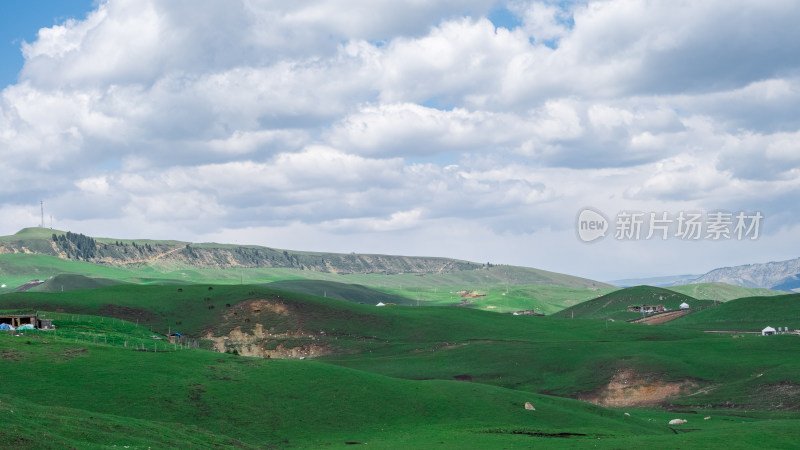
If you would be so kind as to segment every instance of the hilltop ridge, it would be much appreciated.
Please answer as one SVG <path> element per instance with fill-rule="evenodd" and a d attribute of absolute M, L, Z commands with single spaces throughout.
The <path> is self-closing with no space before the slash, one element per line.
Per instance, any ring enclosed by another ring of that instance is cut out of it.
<path fill-rule="evenodd" d="M 344 275 L 353 274 L 382 274 L 386 275 L 411 274 L 415 275 L 466 273 L 498 267 L 490 263 L 479 263 L 443 257 L 294 251 L 263 246 L 210 243 L 196 243 L 174 240 L 139 240 L 88 237 L 82 234 L 43 228 L 26 228 L 13 235 L 0 237 L 0 254 L 33 254 L 49 256 L 68 261 L 78 261 L 111 267 L 123 267 L 146 266 L 165 271 L 177 271 L 187 269 L 284 269 Z M 534 283 L 542 285 L 599 288 L 612 286 L 591 280 L 538 269 L 503 266 L 511 284 Z"/>
<path fill-rule="evenodd" d="M 293 251 L 253 245 L 238 245 L 211 243 L 195 243 L 171 240 L 132 240 L 108 238 L 95 238 L 67 231 L 34 228 L 27 228 L 13 235 L 0 238 L 0 254 L 19 253 L 43 254 L 66 260 L 82 261 L 110 265 L 148 264 L 177 269 L 188 267 L 199 268 L 287 268 L 344 274 L 353 273 L 444 273 L 482 268 L 482 264 L 441 257 L 422 257 L 367 254 L 348 254 Z"/>
<path fill-rule="evenodd" d="M 800 257 L 790 260 L 719 268 L 713 270 L 692 281 L 694 283 L 724 282 L 730 284 L 754 288 L 767 288 L 785 291 L 792 291 L 800 288 Z"/>

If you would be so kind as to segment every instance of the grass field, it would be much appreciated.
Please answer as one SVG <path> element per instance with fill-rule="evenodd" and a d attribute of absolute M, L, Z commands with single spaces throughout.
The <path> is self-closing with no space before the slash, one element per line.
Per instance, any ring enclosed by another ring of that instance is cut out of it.
<path fill-rule="evenodd" d="M 759 331 L 767 326 L 780 327 L 787 327 L 791 330 L 800 330 L 800 294 L 786 294 L 781 296 L 759 297 L 750 297 L 733 300 L 711 309 L 698 312 L 678 319 L 665 325 L 667 326 L 694 329 L 713 330 Z"/>
<path fill-rule="evenodd" d="M 482 448 L 543 446 L 554 448 L 629 448 L 636 445 L 682 448 L 743 448 L 768 438 L 771 444 L 788 445 L 798 437 L 799 399 L 784 392 L 765 397 L 765 387 L 797 382 L 798 362 L 777 359 L 777 355 L 800 350 L 800 339 L 784 340 L 778 345 L 756 336 L 739 339 L 686 331 L 619 323 L 499 315 L 473 310 L 445 308 L 382 308 L 303 296 L 291 298 L 283 294 L 284 301 L 305 305 L 308 321 L 332 331 L 369 334 L 373 339 L 361 342 L 355 335 L 349 345 L 360 344 L 360 352 L 309 360 L 265 360 L 176 347 L 152 341 L 148 327 L 108 318 L 55 314 L 58 332 L 29 332 L 21 336 L 0 332 L 4 382 L 0 402 L 0 440 L 21 448 L 64 448 L 213 446 L 246 448 L 285 447 L 345 447 L 356 442 L 379 448 L 417 447 Z M 714 389 L 703 395 L 673 399 L 683 412 L 636 408 L 608 409 L 564 397 L 592 391 L 623 366 L 668 379 L 698 378 Z M 670 427 L 666 422 L 675 417 L 689 418 L 689 424 Z M 471 383 L 452 381 L 453 376 L 470 374 Z M 96 338 L 102 334 L 115 336 L 110 340 Z M 747 411 L 757 404 L 764 412 Z M 522 408 L 529 401 L 536 411 Z"/>
<path fill-rule="evenodd" d="M 730 299 L 744 291 L 717 285 L 698 285 L 684 288 L 707 299 L 697 299 L 674 291 L 643 286 L 619 290 L 601 285 L 593 286 L 537 271 L 501 266 L 449 274 L 345 275 L 290 269 L 194 269 L 171 270 L 145 265 L 123 268 L 60 260 L 46 255 L 0 255 L 1 280 L 48 280 L 29 292 L 0 294 L 0 311 L 35 310 L 58 325 L 53 331 L 0 332 L 0 448 L 351 448 L 360 444 L 375 448 L 712 448 L 795 447 L 800 437 L 800 336 L 707 333 L 703 331 L 760 329 L 767 325 L 800 328 L 800 294 Z M 641 315 L 625 311 L 630 304 L 661 304 L 674 310 L 684 301 L 691 305 L 693 313 L 658 327 L 624 322 Z M 240 356 L 257 348 L 288 350 L 280 360 Z M 549 314 L 545 317 L 494 314 L 525 309 Z M 164 335 L 176 331 L 185 336 L 171 344 Z M 685 425 L 668 425 L 675 417 L 689 420 Z M 219 352 L 212 351 L 214 339 L 225 344 Z M 312 356 L 303 349 L 312 347 L 322 350 Z M 375 307 L 378 300 L 395 306 Z"/>
<path fill-rule="evenodd" d="M 736 286 L 724 283 L 703 283 L 669 287 L 666 289 L 676 292 L 701 300 L 710 300 L 723 302 L 739 298 L 750 297 L 760 297 L 781 295 L 785 295 L 786 292 L 760 288 L 751 288 L 740 286 Z"/>
<path fill-rule="evenodd" d="M 777 348 L 773 341 L 752 335 L 733 340 L 730 335 L 712 335 L 675 326 L 656 327 L 618 322 L 493 314 L 474 309 L 445 307 L 379 307 L 256 286 L 183 286 L 179 292 L 174 286 L 140 286 L 122 285 L 82 291 L 10 294 L 0 297 L 0 309 L 35 309 L 76 314 L 100 314 L 135 321 L 149 332 L 176 331 L 200 339 L 208 332 L 221 337 L 236 329 L 251 333 L 256 319 L 275 337 L 266 336 L 260 343 L 272 346 L 282 338 L 296 345 L 300 336 L 330 349 L 330 355 L 319 360 L 397 378 L 450 380 L 462 374 L 479 383 L 535 393 L 549 393 L 576 398 L 588 395 L 605 385 L 622 369 L 667 381 L 696 380 L 700 386 L 743 383 L 744 390 L 729 398 L 714 400 L 713 405 L 752 403 L 757 396 L 753 391 L 762 380 L 750 380 L 753 373 L 786 374 L 779 382 L 798 383 L 800 378 L 790 373 L 799 366 L 781 355 L 800 349 L 800 340 L 790 336 Z M 236 305 L 249 299 L 270 300 L 281 306 L 281 313 L 269 312 L 247 315 Z M 741 355 L 750 355 L 750 365 L 741 365 Z M 707 401 L 709 394 L 697 394 L 693 400 Z M 790 302 L 795 296 L 773 298 Z M 736 304 L 732 301 L 718 308 Z"/>
<path fill-rule="evenodd" d="M 0 352 L 14 363 L 4 365 L 4 377 L 14 383 L 5 383 L 0 405 L 0 438 L 4 442 L 15 442 L 18 448 L 41 448 L 40 441 L 53 448 L 74 444 L 183 446 L 187 444 L 256 447 L 344 446 L 346 442 L 358 442 L 393 448 L 401 442 L 416 445 L 447 443 L 474 448 L 517 443 L 530 436 L 513 434 L 519 430 L 543 436 L 571 433 L 584 442 L 598 435 L 609 438 L 630 435 L 667 435 L 671 432 L 663 423 L 657 426 L 581 402 L 482 385 L 445 381 L 417 381 L 401 380 L 311 361 L 268 361 L 193 350 L 170 352 L 141 352 L 112 347 L 41 338 L 20 338 L 4 335 L 0 337 Z M 526 401 L 537 405 L 537 411 L 527 411 L 522 407 Z"/>
<path fill-rule="evenodd" d="M 642 313 L 628 311 L 628 307 L 632 305 L 661 305 L 670 310 L 678 310 L 680 305 L 685 302 L 694 310 L 712 306 L 716 303 L 708 300 L 700 300 L 663 288 L 647 286 L 637 286 L 614 291 L 610 293 L 559 311 L 555 316 L 569 318 L 631 320 L 644 317 Z"/>

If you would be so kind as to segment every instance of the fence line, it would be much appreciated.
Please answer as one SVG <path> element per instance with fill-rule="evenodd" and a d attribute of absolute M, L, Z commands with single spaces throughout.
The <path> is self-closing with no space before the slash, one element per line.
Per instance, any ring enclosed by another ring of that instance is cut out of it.
<path fill-rule="evenodd" d="M 6 334 L 21 337 L 30 337 L 38 339 L 52 337 L 54 342 L 71 342 L 89 344 L 97 346 L 131 348 L 137 351 L 166 352 L 196 348 L 200 348 L 200 340 L 186 337 L 178 337 L 171 343 L 167 338 L 152 334 L 148 336 L 136 336 L 126 335 L 126 331 L 142 330 L 139 326 L 131 322 L 115 318 L 67 313 L 47 312 L 38 317 L 51 319 L 57 328 L 50 330 L 7 330 Z M 98 325 L 109 326 L 108 330 L 94 328 L 90 325 Z M 81 324 L 89 325 L 85 331 L 81 330 Z"/>

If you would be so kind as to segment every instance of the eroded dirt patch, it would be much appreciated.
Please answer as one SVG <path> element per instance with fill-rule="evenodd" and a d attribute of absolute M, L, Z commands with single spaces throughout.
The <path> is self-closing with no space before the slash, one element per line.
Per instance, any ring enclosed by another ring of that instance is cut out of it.
<path fill-rule="evenodd" d="M 217 351 L 264 358 L 298 358 L 318 356 L 330 353 L 322 336 L 317 336 L 302 330 L 302 322 L 284 302 L 281 297 L 267 299 L 248 299 L 233 305 L 227 305 L 219 323 L 205 331 L 204 338 L 212 342 L 213 349 Z"/>
<path fill-rule="evenodd" d="M 253 299 L 249 300 L 246 300 L 237 304 L 236 306 L 238 310 L 242 310 L 254 314 L 258 314 L 267 311 L 283 316 L 287 316 L 289 313 L 287 306 L 279 301 L 275 300 L 259 299 Z M 237 310 L 233 310 L 226 312 L 225 316 L 230 317 Z"/>
<path fill-rule="evenodd" d="M 677 382 L 666 382 L 655 377 L 639 374 L 631 369 L 618 371 L 608 384 L 596 393 L 581 399 L 601 406 L 608 407 L 654 406 L 662 404 L 672 398 L 688 394 L 699 386 L 694 381 L 688 380 Z"/>
<path fill-rule="evenodd" d="M 213 343 L 213 349 L 219 352 L 236 353 L 240 355 L 267 358 L 276 358 L 280 359 L 314 357 L 326 355 L 332 353 L 328 344 L 315 336 L 302 330 L 291 330 L 281 333 L 273 333 L 265 329 L 261 323 L 255 323 L 252 328 L 252 332 L 243 331 L 241 327 L 237 326 L 227 334 L 216 336 L 210 332 L 204 337 Z"/>

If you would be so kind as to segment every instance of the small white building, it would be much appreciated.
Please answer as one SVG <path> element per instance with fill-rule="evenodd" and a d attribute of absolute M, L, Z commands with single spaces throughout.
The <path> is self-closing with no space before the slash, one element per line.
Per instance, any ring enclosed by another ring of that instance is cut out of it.
<path fill-rule="evenodd" d="M 775 335 L 776 333 L 776 329 L 770 326 L 765 327 L 761 332 L 762 336 L 771 335 Z"/>
<path fill-rule="evenodd" d="M 680 310 L 686 310 L 690 309 L 690 306 L 686 303 L 684 302 L 680 304 L 679 307 Z"/>
<path fill-rule="evenodd" d="M 383 306 L 387 306 L 382 302 L 377 303 L 375 306 L 381 307 Z"/>

